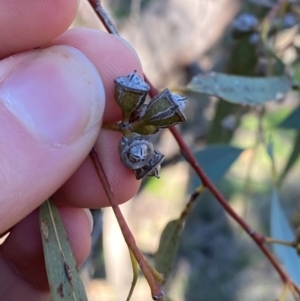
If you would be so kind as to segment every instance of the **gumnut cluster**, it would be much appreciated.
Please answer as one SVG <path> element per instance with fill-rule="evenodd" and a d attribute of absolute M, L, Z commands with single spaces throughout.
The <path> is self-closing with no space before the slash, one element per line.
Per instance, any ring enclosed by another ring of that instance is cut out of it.
<path fill-rule="evenodd" d="M 126 76 L 118 77 L 114 80 L 115 88 L 115 99 L 122 111 L 122 120 L 118 124 L 118 128 L 124 134 L 119 143 L 119 152 L 122 163 L 127 167 L 133 170 L 137 179 L 141 179 L 147 176 L 154 176 L 159 178 L 160 165 L 165 156 L 155 149 L 153 145 L 150 141 L 151 135 L 159 131 L 160 128 L 166 128 L 187 120 L 184 111 L 186 98 L 172 93 L 167 88 L 147 103 L 146 100 L 150 88 L 148 84 L 142 80 L 136 71 Z"/>

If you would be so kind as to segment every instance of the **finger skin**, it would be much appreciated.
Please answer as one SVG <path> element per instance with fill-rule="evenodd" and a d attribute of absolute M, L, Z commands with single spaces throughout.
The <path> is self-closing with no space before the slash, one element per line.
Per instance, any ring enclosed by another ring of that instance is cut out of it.
<path fill-rule="evenodd" d="M 78 207 L 82 207 L 83 203 L 87 208 L 96 208 L 110 206 L 110 202 L 107 198 L 105 191 L 100 181 L 95 168 L 90 157 L 88 157 L 79 168 L 68 180 L 54 195 L 55 201 L 59 204 Z M 107 130 L 102 130 L 95 145 L 103 168 L 114 193 L 117 202 L 120 204 L 125 202 L 134 195 L 139 187 L 140 181 L 135 180 L 133 172 L 122 164 L 118 152 L 118 145 L 121 135 Z"/>
<path fill-rule="evenodd" d="M 60 34 L 69 26 L 76 12 L 76 0 L 38 0 L 26 1 L 26 8 L 25 1 L 11 0 L 13 1 L 0 1 L 0 20 L 1 28 L 0 39 L 1 43 L 0 58 L 36 47 L 45 47 L 53 45 L 68 45 L 76 48 L 86 55 L 94 64 L 102 78 L 106 94 L 106 105 L 103 122 L 114 122 L 120 120 L 121 112 L 113 98 L 113 81 L 115 77 L 125 75 L 135 70 L 142 75 L 140 63 L 135 54 L 119 39 L 105 33 L 84 29 L 75 29 L 66 32 L 54 40 Z M 0 289 L 0 295 L 5 296 L 5 300 L 24 300 L 49 300 L 48 287 L 43 266 L 41 241 L 38 226 L 37 212 L 35 211 L 14 226 L 7 241 L 0 247 L 0 282 L 7 284 Z M 83 163 L 66 183 L 56 192 L 55 197 L 57 203 L 74 207 L 100 207 L 107 206 L 108 202 L 96 172 L 88 156 Z M 120 138 L 120 134 L 102 130 L 96 142 L 96 146 L 106 173 L 116 197 L 117 202 L 121 203 L 127 200 L 135 194 L 139 186 L 139 182 L 135 180 L 133 173 L 122 165 L 118 157 L 117 146 Z M 35 154 L 37 161 L 32 161 L 30 170 L 24 169 L 17 170 L 16 174 L 26 182 L 21 188 L 10 185 L 11 195 L 19 198 L 23 203 L 26 190 L 35 187 L 45 188 L 40 176 L 36 177 L 35 168 L 43 169 L 44 160 L 52 161 L 56 155 L 52 152 L 46 152 L 20 127 L 14 127 L 19 139 L 18 144 L 6 145 L 10 151 L 5 153 L 6 159 L 11 162 L 10 155 L 15 159 L 12 169 L 22 165 L 26 152 Z M 78 208 L 66 208 L 60 209 L 77 263 L 80 264 L 88 254 L 90 246 L 90 230 L 86 215 Z M 5 125 L 6 134 L 0 131 L 0 140 L 5 141 L 11 129 L 10 125 L 15 123 L 12 117 L 2 121 Z M 49 182 L 57 175 L 45 169 L 45 176 Z M 8 176 L 3 173 L 0 161 L 0 178 L 4 179 Z M 36 155 L 36 151 L 44 153 L 44 158 Z M 42 202 L 41 196 L 38 192 L 34 196 Z M 9 211 L 4 205 L 1 210 L 5 210 L 9 217 Z M 1 110 L 6 109 L 0 106 L 0 115 L 4 117 Z M 24 213 L 20 212 L 20 218 L 24 217 Z M 62 154 L 59 160 L 65 160 Z M 0 158 L 3 153 L 0 147 Z M 14 206 L 14 210 L 18 210 L 18 206 Z M 71 171 L 75 167 L 69 166 Z"/>
<path fill-rule="evenodd" d="M 78 169 L 79 165 L 89 153 L 99 129 L 99 124 L 94 128 L 90 136 L 85 135 L 72 144 L 59 147 L 49 147 L 31 135 L 7 110 L 0 102 L 0 113 L 2 117 L 0 121 L 0 139 L 6 143 L 0 144 L 1 167 L 0 172 L 0 182 L 3 187 L 0 192 L 0 202 L 4 212 L 13 211 L 11 215 L 7 214 L 2 217 L 2 226 L 0 223 L 0 233 L 4 232 L 39 205 L 52 194 Z M 110 35 L 90 30 L 72 30 L 72 36 L 82 47 L 78 50 L 88 57 L 101 75 L 106 95 L 106 103 L 108 107 L 112 104 L 110 111 L 105 110 L 103 119 L 108 115 L 111 120 L 118 120 L 121 111 L 116 105 L 113 96 L 113 82 L 115 77 L 124 75 L 135 69 L 141 73 L 141 68 L 135 54 L 121 41 Z M 96 141 L 101 160 L 105 166 L 112 188 L 115 192 L 116 200 L 120 203 L 127 201 L 135 194 L 139 186 L 139 182 L 135 180 L 133 172 L 122 165 L 118 157 L 117 148 L 120 136 L 112 131 L 109 135 L 101 134 Z M 89 181 L 96 184 L 89 188 L 77 181 L 75 185 L 68 181 L 68 191 L 73 187 L 74 192 L 70 195 L 67 191 L 60 193 L 59 202 L 68 206 L 85 207 L 102 207 L 108 205 L 108 201 L 95 172 L 93 176 Z M 83 192 L 93 196 L 87 203 Z M 74 194 L 81 195 L 81 199 L 72 200 Z M 85 174 L 80 173 L 79 178 L 83 179 Z M 64 44 L 73 47 L 71 38 L 69 44 Z M 95 48 L 90 47 L 91 44 L 95 44 Z M 87 190 L 92 189 L 92 194 Z M 23 202 L 16 206 L 20 202 L 20 198 Z M 97 49 L 101 49 L 100 54 Z M 112 175 L 112 170 L 116 176 Z M 7 203 L 7 199 L 12 200 Z"/>
<path fill-rule="evenodd" d="M 0 252 L 0 261 L 5 261 L 15 273 L 10 276 L 12 279 L 17 276 L 20 278 L 29 282 L 32 287 L 38 291 L 48 291 L 49 287 L 46 275 L 41 238 L 39 227 L 38 214 L 38 210 L 35 210 L 12 229 L 9 236 L 5 242 L 1 247 Z M 77 263 L 79 267 L 88 255 L 91 247 L 91 231 L 90 222 L 84 210 L 79 208 L 59 208 L 59 212 L 62 218 L 63 223 L 67 233 L 71 247 Z M 13 284 L 17 290 L 19 286 L 18 282 Z M 7 278 L 9 273 L 6 277 L 6 282 L 12 280 Z M 2 274 L 1 271 L 0 280 Z"/>
<path fill-rule="evenodd" d="M 33 60 L 23 62 L 0 83 L 0 142 L 0 183 L 1 187 L 0 192 L 0 233 L 4 232 L 30 213 L 57 190 L 72 174 L 84 160 L 98 135 L 104 108 L 105 99 L 103 86 L 96 69 L 88 59 L 79 51 L 72 47 L 66 46 L 57 46 L 47 50 L 39 50 L 34 52 L 38 61 L 37 65 Z M 0 62 L 0 68 L 8 61 L 14 61 L 13 57 Z M 65 138 L 56 143 L 55 137 L 60 137 L 62 133 Z M 71 141 L 63 142 L 70 137 L 73 137 Z M 13 106 L 21 112 L 17 113 L 12 107 Z M 23 69 L 30 70 L 30 76 Z M 23 109 L 29 101 L 28 109 Z M 39 120 L 35 123 L 30 123 L 31 120 Z M 25 52 L 17 56 L 25 56 Z M 55 131 L 49 136 L 48 132 Z M 73 92 L 76 86 L 77 93 Z M 85 76 L 81 76 L 84 71 Z M 33 118 L 34 114 L 38 118 Z"/>
<path fill-rule="evenodd" d="M 114 79 L 119 76 L 123 76 L 136 70 L 143 77 L 142 67 L 136 53 L 132 52 L 132 48 L 129 49 L 119 38 L 107 33 L 95 30 L 83 28 L 76 28 L 67 31 L 59 37 L 53 41 L 50 45 L 67 45 L 72 46 L 84 53 L 92 62 L 96 67 L 103 81 L 106 93 L 106 104 L 103 123 L 115 122 L 121 120 L 122 114 L 120 109 L 114 99 Z"/>
<path fill-rule="evenodd" d="M 14 227 L 10 238 L 1 248 L 2 259 L 11 266 L 13 266 L 13 274 L 18 280 L 20 276 L 27 281 L 39 291 L 48 289 L 45 274 L 45 270 L 40 268 L 42 266 L 42 251 L 38 228 L 37 218 L 35 215 L 35 227 L 23 226 L 26 224 L 32 225 L 34 219 L 31 215 L 19 223 Z M 141 75 L 141 67 L 135 55 L 119 40 L 109 35 L 92 31 L 90 37 L 86 44 L 81 41 L 80 45 L 86 45 L 94 43 L 99 40 L 94 50 L 85 51 L 83 46 L 79 50 L 90 58 L 103 78 L 103 82 L 106 83 L 105 88 L 108 103 L 113 102 L 112 108 L 114 106 L 113 91 L 113 80 L 116 76 L 121 76 L 133 71 L 135 68 Z M 100 207 L 107 206 L 108 202 L 96 172 L 88 156 L 87 158 L 70 179 L 59 189 L 55 195 L 55 199 L 59 204 L 80 207 Z M 133 173 L 122 165 L 119 159 L 117 149 L 118 142 L 121 134 L 105 130 L 102 130 L 97 140 L 96 145 L 107 176 L 115 193 L 116 199 L 120 203 L 125 201 L 131 197 L 137 190 L 139 186 L 139 182 L 135 180 Z M 85 245 L 88 249 L 90 244 L 85 242 L 89 235 L 82 233 L 84 229 L 79 222 L 77 230 L 82 230 L 81 234 L 70 236 L 70 242 L 73 244 L 80 240 L 80 245 Z M 114 107 L 117 109 L 105 112 L 107 120 L 118 120 L 120 114 L 119 107 Z M 82 251 L 75 247 L 74 252 L 78 262 L 89 253 L 87 250 Z M 22 241 L 21 237 L 32 237 L 28 244 L 26 248 L 17 242 Z M 81 38 L 86 42 L 86 31 L 80 31 L 76 36 L 76 40 Z M 70 214 L 69 220 L 77 221 L 78 219 L 75 214 Z M 107 43 L 116 50 L 112 53 L 109 52 L 110 47 L 106 48 Z M 98 57 L 97 48 L 104 49 L 100 57 Z M 110 65 L 106 64 L 107 56 L 111 57 Z M 20 135 L 20 139 L 27 139 L 28 137 Z M 105 71 L 101 68 L 112 68 Z M 39 162 L 36 167 L 41 167 Z M 20 258 L 20 252 L 22 252 L 22 258 Z M 66 45 L 75 46 L 70 43 Z M 63 217 L 65 224 L 67 220 Z M 28 230 L 24 233 L 22 229 Z M 105 41 L 100 43 L 101 39 Z M 30 262 L 30 268 L 27 266 Z M 124 59 L 127 54 L 128 58 Z M 33 181 L 31 185 L 35 184 Z"/>
<path fill-rule="evenodd" d="M 66 30 L 71 24 L 75 16 L 77 9 L 77 0 L 28 0 L 24 1 L 14 0 L 0 0 L 0 26 L 1 30 L 0 39 L 0 58 L 3 58 L 13 54 L 32 49 L 40 46 L 51 41 Z"/>

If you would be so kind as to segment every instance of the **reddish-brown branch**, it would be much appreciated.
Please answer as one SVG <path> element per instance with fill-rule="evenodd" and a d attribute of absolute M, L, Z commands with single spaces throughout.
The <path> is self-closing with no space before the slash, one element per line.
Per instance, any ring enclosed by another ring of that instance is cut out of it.
<path fill-rule="evenodd" d="M 265 242 L 265 237 L 262 235 L 254 231 L 233 209 L 227 201 L 218 190 L 214 184 L 212 183 L 203 170 L 199 165 L 196 160 L 193 154 L 187 145 L 186 145 L 177 129 L 173 126 L 170 130 L 177 142 L 180 148 L 182 154 L 187 161 L 193 168 L 201 180 L 204 186 L 207 187 L 226 211 L 246 232 L 255 242 L 272 264 L 282 279 L 286 283 L 291 283 L 294 287 L 296 291 L 300 294 L 300 289 L 290 278 L 285 272 L 272 253 L 268 250 L 264 244 Z"/>
<path fill-rule="evenodd" d="M 175 127 L 171 127 L 170 130 L 179 146 L 182 154 L 187 161 L 193 168 L 205 187 L 211 192 L 220 204 L 226 211 L 246 232 L 254 241 L 262 252 L 263 252 L 280 276 L 283 282 L 288 285 L 292 285 L 297 293 L 300 294 L 300 289 L 290 278 L 283 269 L 271 252 L 265 247 L 265 237 L 262 235 L 256 232 L 237 214 L 207 176 L 203 170 L 198 164 L 196 159 L 191 151 L 182 138 L 182 137 Z M 109 33 L 119 35 L 103 8 L 102 8 L 99 0 L 88 0 L 94 9 Z M 150 85 L 150 90 L 149 94 L 152 98 L 158 94 L 159 92 L 151 83 L 144 74 L 145 81 Z M 274 15 L 278 9 L 286 0 L 278 0 L 278 6 L 271 11 L 270 18 Z M 126 221 L 125 223 L 127 228 Z"/>
<path fill-rule="evenodd" d="M 128 246 L 131 250 L 139 265 L 150 287 L 152 296 L 154 300 L 158 300 L 164 295 L 164 291 L 161 287 L 156 281 L 146 261 L 136 245 L 135 240 L 131 232 L 115 199 L 113 192 L 106 176 L 95 148 L 93 148 L 90 153 L 90 156 L 97 171 L 100 180 L 103 186 L 110 203 L 118 222 L 125 240 Z"/>
<path fill-rule="evenodd" d="M 105 10 L 103 8 L 100 0 L 88 0 L 90 4 L 94 10 L 104 26 L 109 33 L 119 36 L 119 34 L 116 28 L 112 22 L 111 21 Z"/>
<path fill-rule="evenodd" d="M 233 209 L 216 187 L 210 180 L 207 176 L 203 170 L 199 165 L 195 157 L 189 147 L 187 146 L 178 130 L 174 126 L 169 129 L 177 142 L 179 147 L 182 155 L 195 171 L 201 180 L 203 184 L 214 196 L 221 205 L 226 211 L 246 232 L 255 242 L 260 249 L 265 255 L 269 260 L 276 270 L 282 279 L 283 283 L 291 283 L 294 287 L 296 291 L 300 294 L 300 290 L 298 286 L 294 283 L 286 273 L 273 255 L 266 247 L 264 244 L 265 242 L 265 237 L 262 235 L 254 231 Z M 145 75 L 145 80 L 150 86 L 150 97 L 156 96 L 159 92 L 151 83 Z"/>

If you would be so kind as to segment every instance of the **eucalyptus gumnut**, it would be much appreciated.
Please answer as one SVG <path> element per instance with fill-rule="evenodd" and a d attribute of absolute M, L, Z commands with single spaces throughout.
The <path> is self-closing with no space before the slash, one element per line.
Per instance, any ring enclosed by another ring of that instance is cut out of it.
<path fill-rule="evenodd" d="M 130 114 L 142 106 L 150 89 L 149 85 L 143 81 L 136 71 L 126 76 L 120 77 L 115 78 L 114 82 L 115 84 L 115 92 L 114 96 L 117 103 L 121 109 L 123 113 L 123 119 L 129 119 Z"/>
<path fill-rule="evenodd" d="M 122 163 L 126 166 L 132 169 L 138 169 L 144 167 L 151 159 L 154 153 L 154 148 L 151 142 L 147 140 L 142 136 L 135 136 L 128 138 L 126 137 L 122 137 L 119 143 L 119 153 Z"/>
<path fill-rule="evenodd" d="M 136 71 L 134 72 L 126 76 L 116 78 L 114 82 L 115 84 L 115 98 L 117 103 L 121 109 L 123 114 L 122 121 L 118 123 L 119 128 L 124 134 L 119 143 L 119 153 L 122 163 L 127 167 L 133 170 L 137 179 L 141 179 L 147 176 L 154 176 L 159 178 L 160 166 L 165 156 L 155 149 L 147 137 L 157 132 L 161 128 L 166 128 L 187 120 L 184 111 L 186 98 L 172 93 L 167 89 L 164 90 L 154 98 L 147 104 L 144 103 L 147 95 L 150 89 L 149 85 L 143 81 Z"/>
<path fill-rule="evenodd" d="M 154 150 L 154 152 L 151 158 L 146 165 L 145 164 L 142 168 L 136 169 L 133 170 L 136 176 L 136 179 L 141 179 L 147 176 L 154 176 L 157 178 L 159 178 L 159 172 L 161 167 L 160 163 L 161 164 L 164 158 L 164 155 L 159 152 L 160 151 Z"/>
<path fill-rule="evenodd" d="M 144 114 L 142 118 L 144 125 L 149 125 L 161 128 L 166 128 L 185 121 L 186 119 L 184 112 L 186 97 L 182 97 L 178 95 L 171 93 L 167 88 L 159 94 L 150 101 Z"/>

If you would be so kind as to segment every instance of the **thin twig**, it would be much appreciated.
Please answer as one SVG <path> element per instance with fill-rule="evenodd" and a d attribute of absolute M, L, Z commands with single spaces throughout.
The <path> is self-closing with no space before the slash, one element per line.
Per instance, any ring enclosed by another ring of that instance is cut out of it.
<path fill-rule="evenodd" d="M 104 26 L 109 33 L 119 36 L 119 34 L 116 28 L 110 19 L 106 12 L 103 8 L 100 0 L 88 0 L 88 2 L 89 2 Z"/>
<path fill-rule="evenodd" d="M 95 148 L 93 148 L 90 153 L 90 156 L 92 159 L 100 180 L 102 184 L 118 222 L 123 235 L 126 242 L 129 248 L 134 255 L 150 287 L 153 300 L 157 300 L 164 296 L 164 291 L 160 285 L 156 281 L 145 259 L 139 250 L 137 246 L 134 238 L 131 232 L 115 199 L 114 194 L 109 183 L 101 163 L 99 157 Z"/>
<path fill-rule="evenodd" d="M 293 241 L 287 241 L 275 239 L 271 237 L 266 237 L 265 240 L 266 243 L 278 244 L 286 246 L 295 248 L 295 242 Z"/>
<path fill-rule="evenodd" d="M 286 273 L 273 255 L 266 247 L 264 244 L 265 242 L 265 237 L 252 229 L 233 209 L 228 202 L 222 195 L 211 181 L 204 172 L 197 162 L 193 154 L 189 148 L 183 140 L 180 134 L 176 128 L 172 127 L 170 130 L 177 142 L 180 148 L 182 155 L 193 168 L 201 180 L 204 186 L 210 191 L 220 204 L 226 211 L 245 231 L 254 241 L 260 249 L 265 255 L 271 263 L 282 279 L 283 283 L 292 284 L 297 292 L 300 294 L 300 290 L 298 286 L 294 283 Z"/>
<path fill-rule="evenodd" d="M 180 220 L 183 222 L 184 222 L 187 216 L 191 210 L 195 202 L 200 195 L 205 189 L 206 188 L 202 185 L 201 185 L 192 193 L 189 200 L 186 205 L 184 209 L 181 213 L 179 219 Z"/>
<path fill-rule="evenodd" d="M 280 276 L 283 282 L 288 284 L 292 284 L 298 294 L 300 294 L 300 290 L 298 286 L 293 282 L 283 269 L 274 256 L 264 245 L 265 237 L 252 229 L 233 209 L 228 202 L 218 190 L 216 187 L 207 176 L 203 170 L 199 165 L 195 157 L 189 147 L 187 146 L 178 130 L 174 127 L 171 127 L 170 130 L 178 144 L 182 155 L 195 171 L 198 176 L 205 187 L 210 191 L 220 204 L 226 211 L 245 231 L 254 241 L 260 249 L 265 255 L 271 263 Z M 151 83 L 145 75 L 145 80 L 150 86 L 150 97 L 153 97 L 159 93 L 159 92 Z"/>

